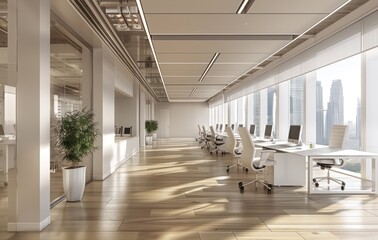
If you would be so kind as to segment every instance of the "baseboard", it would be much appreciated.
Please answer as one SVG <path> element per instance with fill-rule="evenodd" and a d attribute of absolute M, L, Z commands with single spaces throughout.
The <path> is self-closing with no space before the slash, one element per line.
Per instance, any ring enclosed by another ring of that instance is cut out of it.
<path fill-rule="evenodd" d="M 41 231 L 50 224 L 51 220 L 49 215 L 48 217 L 43 220 L 39 223 L 8 223 L 8 231 L 15 232 L 19 232 L 32 231 L 37 232 Z"/>

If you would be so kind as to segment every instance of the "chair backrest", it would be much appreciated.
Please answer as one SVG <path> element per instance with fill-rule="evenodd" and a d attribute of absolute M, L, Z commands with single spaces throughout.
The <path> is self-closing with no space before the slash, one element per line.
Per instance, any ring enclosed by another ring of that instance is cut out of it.
<path fill-rule="evenodd" d="M 252 162 L 255 156 L 255 152 L 256 152 L 252 138 L 248 131 L 246 127 L 240 127 L 242 128 L 238 128 L 238 131 L 242 142 L 243 148 L 242 155 L 241 153 L 240 159 L 243 165 L 246 166 L 251 165 L 254 170 L 254 168 Z"/>
<path fill-rule="evenodd" d="M 344 148 L 345 146 L 344 147 L 347 138 L 348 128 L 348 126 L 346 125 L 333 125 L 329 140 L 329 142 L 328 146 L 331 148 Z"/>
<path fill-rule="evenodd" d="M 226 127 L 226 129 L 225 129 L 228 136 L 228 145 L 226 146 L 227 152 L 232 153 L 230 154 L 234 154 L 234 150 L 236 147 L 236 139 L 234 133 L 231 129 L 230 127 Z"/>
<path fill-rule="evenodd" d="M 212 134 L 213 139 L 215 139 L 216 135 L 215 131 L 213 126 L 210 126 L 211 136 Z"/>
<path fill-rule="evenodd" d="M 198 125 L 198 135 L 201 135 L 202 132 L 201 127 L 198 123 L 197 127 Z"/>
<path fill-rule="evenodd" d="M 215 131 L 218 131 L 219 129 L 219 124 L 216 124 Z"/>

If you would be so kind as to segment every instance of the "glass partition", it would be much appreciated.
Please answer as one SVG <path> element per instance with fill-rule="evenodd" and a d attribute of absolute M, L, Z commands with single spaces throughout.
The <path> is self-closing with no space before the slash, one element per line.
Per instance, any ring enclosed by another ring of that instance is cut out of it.
<path fill-rule="evenodd" d="M 51 125 L 54 126 L 57 120 L 68 111 L 77 110 L 82 110 L 82 79 L 83 75 L 82 62 L 82 48 L 64 34 L 64 30 L 52 20 L 51 31 L 50 58 L 50 77 L 51 85 L 50 94 L 51 108 L 50 112 L 51 120 Z M 51 184 L 50 199 L 52 201 L 60 197 L 63 193 L 62 174 L 61 167 L 66 166 L 66 163 L 62 160 L 53 135 L 51 133 L 50 160 L 50 174 Z"/>

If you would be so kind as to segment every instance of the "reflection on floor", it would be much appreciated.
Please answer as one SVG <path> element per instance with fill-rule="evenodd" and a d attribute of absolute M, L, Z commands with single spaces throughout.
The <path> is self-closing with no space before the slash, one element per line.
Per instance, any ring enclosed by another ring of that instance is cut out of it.
<path fill-rule="evenodd" d="M 225 167 L 233 162 L 231 155 L 211 155 L 205 150 L 201 150 L 196 142 L 186 140 L 173 140 L 157 141 L 154 146 L 149 146 L 131 159 L 115 173 L 104 181 L 94 181 L 87 185 L 83 201 L 74 203 L 62 202 L 52 209 L 51 214 L 52 223 L 41 233 L 0 233 L 0 239 L 89 239 L 93 240 L 112 239 L 192 239 L 291 239 L 374 239 L 378 234 L 378 199 L 371 195 L 307 195 L 305 188 L 285 187 L 276 187 L 271 195 L 267 194 L 262 187 L 247 186 L 244 193 L 239 193 L 238 182 L 255 178 L 251 171 L 247 174 L 240 169 L 232 169 L 228 175 Z"/>

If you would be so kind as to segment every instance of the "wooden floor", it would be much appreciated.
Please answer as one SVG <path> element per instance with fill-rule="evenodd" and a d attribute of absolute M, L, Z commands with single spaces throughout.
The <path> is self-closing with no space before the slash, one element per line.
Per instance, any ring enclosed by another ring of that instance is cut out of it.
<path fill-rule="evenodd" d="M 252 179 L 255 175 L 233 168 L 228 175 L 224 167 L 234 162 L 229 155 L 222 156 L 210 155 L 207 151 L 199 149 L 199 145 L 195 141 L 180 139 L 182 140 L 156 141 L 154 146 L 142 150 L 115 173 L 104 181 L 94 181 L 87 185 L 83 201 L 75 203 L 62 202 L 50 211 L 52 223 L 41 233 L 16 233 L 0 232 L 0 239 L 17 240 L 51 239 L 55 240 L 68 239 L 112 240 L 123 239 L 188 239 L 192 240 L 255 239 L 286 239 L 290 240 L 301 239 L 378 239 L 378 200 L 376 196 L 368 195 L 316 195 L 308 196 L 304 188 L 285 187 L 275 188 L 271 195 L 266 194 L 262 187 L 247 186 L 244 193 L 239 193 L 238 181 Z"/>

